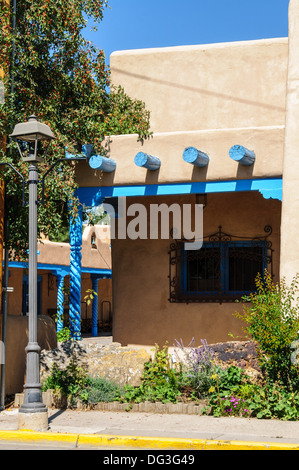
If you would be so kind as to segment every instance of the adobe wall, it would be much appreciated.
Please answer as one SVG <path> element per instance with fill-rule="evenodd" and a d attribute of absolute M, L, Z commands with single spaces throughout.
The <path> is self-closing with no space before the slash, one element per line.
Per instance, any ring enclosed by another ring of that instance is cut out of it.
<path fill-rule="evenodd" d="M 6 362 L 5 375 L 5 391 L 7 395 L 18 393 L 23 391 L 23 386 L 25 382 L 26 366 L 26 353 L 25 349 L 28 343 L 28 317 L 8 315 L 7 324 Z M 40 316 L 42 317 L 38 317 L 38 341 L 40 348 L 48 350 L 53 349 L 57 346 L 56 327 L 53 321 L 48 317 Z M 1 336 L 2 334 L 2 320 L 0 326 Z"/>
<path fill-rule="evenodd" d="M 109 155 L 117 164 L 115 172 L 107 174 L 90 168 L 85 162 L 78 165 L 77 180 L 80 187 L 100 186 L 174 183 L 179 182 L 281 177 L 283 170 L 284 137 L 288 56 L 288 38 L 192 46 L 114 52 L 111 57 L 112 84 L 123 86 L 129 96 L 142 100 L 151 114 L 150 122 L 153 136 L 144 142 L 138 142 L 137 135 L 110 136 L 104 143 Z M 228 158 L 231 146 L 239 144 L 257 153 L 254 166 L 245 168 Z M 207 168 L 200 169 L 184 162 L 182 157 L 185 147 L 193 146 L 210 156 L 210 162 Z M 134 165 L 134 156 L 141 151 L 160 158 L 161 170 L 151 172 Z"/>
<path fill-rule="evenodd" d="M 288 56 L 288 38 L 273 39 L 215 44 L 123 51 L 112 52 L 110 60 L 112 84 L 123 86 L 129 96 L 143 101 L 151 114 L 151 128 L 153 132 L 166 132 L 229 128 L 254 127 L 273 125 L 285 125 L 285 104 Z"/>
<path fill-rule="evenodd" d="M 289 7 L 289 62 L 287 82 L 287 105 L 284 152 L 283 183 L 283 198 L 282 215 L 281 238 L 281 277 L 285 279 L 289 285 L 295 276 L 299 274 L 299 253 L 298 222 L 299 201 L 298 196 L 299 166 L 298 154 L 299 138 L 298 128 L 299 112 L 299 7 L 298 0 L 290 0 Z"/>
<path fill-rule="evenodd" d="M 210 344 L 232 340 L 227 333 L 233 333 L 238 340 L 243 338 L 242 324 L 232 315 L 241 305 L 233 303 L 198 303 L 190 304 L 169 302 L 169 260 L 168 253 L 171 240 L 112 240 L 113 298 L 114 305 L 113 328 L 113 339 L 123 345 L 131 344 L 150 345 L 157 343 L 161 346 L 167 341 L 171 347 L 176 339 L 182 339 L 187 345 L 194 336 L 196 344 L 200 344 L 200 339 L 206 339 Z M 253 237 L 265 235 L 264 227 L 269 224 L 274 229 L 270 239 L 273 244 L 273 268 L 276 281 L 279 275 L 279 247 L 281 202 L 277 200 L 266 200 L 258 193 L 233 193 L 208 195 L 208 204 L 204 211 L 204 235 L 208 235 L 217 231 L 220 224 L 223 231 L 235 235 Z M 145 197 L 139 199 L 133 198 L 129 201 L 147 204 L 165 202 L 169 204 L 174 202 L 185 203 L 195 202 L 195 196 L 175 196 L 166 198 Z"/>

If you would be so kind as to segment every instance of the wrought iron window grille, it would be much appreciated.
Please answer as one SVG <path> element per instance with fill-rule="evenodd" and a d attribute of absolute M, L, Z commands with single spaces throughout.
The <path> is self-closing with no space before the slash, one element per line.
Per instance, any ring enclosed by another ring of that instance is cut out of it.
<path fill-rule="evenodd" d="M 218 226 L 218 231 L 203 237 L 203 247 L 199 250 L 184 251 L 184 243 L 190 241 L 182 239 L 173 241 L 170 246 L 169 255 L 169 302 L 174 303 L 213 302 L 221 303 L 226 302 L 233 302 L 245 295 L 249 294 L 255 290 L 255 279 L 258 272 L 263 274 L 267 268 L 273 277 L 273 265 L 272 261 L 273 253 L 272 242 L 268 239 L 272 234 L 272 226 L 266 225 L 264 229 L 264 235 L 255 237 L 246 237 L 227 233 L 222 230 L 222 226 Z"/>

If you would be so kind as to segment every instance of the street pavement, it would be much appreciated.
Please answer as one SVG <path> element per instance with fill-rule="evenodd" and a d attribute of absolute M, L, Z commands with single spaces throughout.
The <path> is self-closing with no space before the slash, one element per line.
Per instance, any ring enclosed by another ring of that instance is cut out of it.
<path fill-rule="evenodd" d="M 89 448 L 108 449 L 130 449 L 231 450 L 299 450 L 299 422 L 271 420 L 261 420 L 249 418 L 218 418 L 206 416 L 175 414 L 159 414 L 151 413 L 68 410 L 48 410 L 49 430 L 44 433 L 18 430 L 18 409 L 13 408 L 0 412 L 0 450 L 7 442 L 7 449 L 14 443 L 36 446 L 55 444 L 61 447 L 81 449 Z"/>

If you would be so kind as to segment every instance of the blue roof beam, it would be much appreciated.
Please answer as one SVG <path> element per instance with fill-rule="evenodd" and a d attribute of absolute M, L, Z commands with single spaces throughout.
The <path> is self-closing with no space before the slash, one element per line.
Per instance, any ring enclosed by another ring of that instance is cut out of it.
<path fill-rule="evenodd" d="M 109 158 L 99 155 L 94 155 L 90 157 L 89 162 L 89 166 L 93 169 L 99 170 L 104 172 L 107 173 L 111 173 L 115 171 L 116 169 L 116 162 L 113 160 Z"/>
<path fill-rule="evenodd" d="M 230 149 L 229 154 L 230 158 L 244 166 L 250 166 L 254 164 L 256 159 L 255 153 L 252 151 L 240 145 L 235 145 Z"/>
<path fill-rule="evenodd" d="M 158 170 L 161 166 L 161 162 L 159 158 L 146 154 L 142 152 L 139 152 L 135 157 L 134 161 L 135 163 L 138 167 L 142 167 L 152 171 Z"/>
<path fill-rule="evenodd" d="M 189 147 L 184 150 L 183 155 L 183 160 L 188 163 L 200 168 L 206 167 L 209 163 L 209 156 L 205 153 L 201 151 L 194 147 Z"/>

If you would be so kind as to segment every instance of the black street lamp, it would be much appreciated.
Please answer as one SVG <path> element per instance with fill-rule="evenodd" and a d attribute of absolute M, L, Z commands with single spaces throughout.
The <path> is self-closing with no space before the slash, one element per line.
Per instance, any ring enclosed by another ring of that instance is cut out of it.
<path fill-rule="evenodd" d="M 60 163 L 65 162 L 88 160 L 88 155 L 84 155 L 78 156 L 72 155 L 65 158 L 56 160 L 44 174 L 40 182 L 38 176 L 38 163 L 42 161 L 39 148 L 42 143 L 43 147 L 43 155 L 45 158 L 49 145 L 45 147 L 45 142 L 49 142 L 55 138 L 50 127 L 38 121 L 35 115 L 31 115 L 27 122 L 16 124 L 13 132 L 9 137 L 16 142 L 22 160 L 29 163 L 28 172 L 29 198 L 29 293 L 28 344 L 26 348 L 27 357 L 26 383 L 24 386 L 24 400 L 19 411 L 19 429 L 29 429 L 37 431 L 48 430 L 48 411 L 42 400 L 42 389 L 40 381 L 40 347 L 37 340 L 37 209 L 38 205 L 37 186 L 39 182 L 42 184 L 42 199 L 41 204 L 44 204 L 44 189 L 45 179 L 50 172 Z M 23 185 L 23 206 L 25 205 L 24 194 L 25 180 L 18 170 L 8 162 L 0 162 L 0 166 L 7 165 L 21 177 Z"/>
<path fill-rule="evenodd" d="M 37 195 L 38 173 L 37 163 L 42 160 L 38 155 L 38 147 L 41 142 L 54 140 L 55 138 L 50 128 L 46 125 L 39 122 L 35 116 L 31 116 L 27 122 L 16 125 L 13 132 L 10 136 L 17 144 L 18 149 L 23 161 L 29 162 L 28 173 L 29 195 L 29 293 L 28 344 L 26 348 L 27 357 L 26 383 L 24 386 L 24 401 L 19 410 L 19 428 L 36 430 L 40 431 L 48 429 L 48 414 L 47 407 L 43 404 L 42 395 L 42 389 L 40 381 L 40 347 L 37 340 L 37 208 L 38 204 Z"/>

